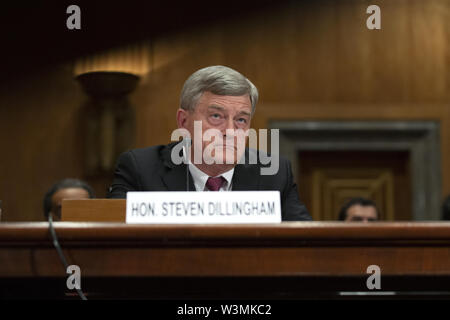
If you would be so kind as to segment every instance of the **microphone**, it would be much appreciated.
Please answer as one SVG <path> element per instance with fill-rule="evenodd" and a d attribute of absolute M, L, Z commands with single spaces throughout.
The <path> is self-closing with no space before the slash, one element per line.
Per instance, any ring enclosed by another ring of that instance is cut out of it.
<path fill-rule="evenodd" d="M 189 157 L 190 149 L 192 141 L 191 138 L 187 137 L 184 137 L 183 140 L 183 155 L 184 163 L 187 164 L 189 163 Z"/>
<path fill-rule="evenodd" d="M 189 155 L 190 153 L 190 149 L 192 141 L 190 137 L 184 137 L 183 140 L 183 154 L 184 162 L 186 165 L 186 191 L 190 191 L 189 188 L 189 163 L 190 159 Z"/>
<path fill-rule="evenodd" d="M 58 240 L 53 224 L 52 212 L 48 212 L 48 219 L 49 227 L 53 242 L 53 244 L 64 267 L 66 272 L 68 265 L 67 261 L 63 253 Z M 76 289 L 76 290 L 79 296 L 82 300 L 87 300 L 87 299 L 82 290 L 77 288 Z"/>

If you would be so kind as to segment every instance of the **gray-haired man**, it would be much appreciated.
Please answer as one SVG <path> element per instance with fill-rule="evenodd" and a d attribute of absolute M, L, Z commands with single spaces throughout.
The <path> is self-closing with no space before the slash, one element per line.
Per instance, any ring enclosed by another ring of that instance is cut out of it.
<path fill-rule="evenodd" d="M 237 133 L 248 132 L 258 99 L 258 92 L 255 86 L 239 72 L 225 66 L 212 66 L 195 71 L 186 81 L 181 92 L 180 105 L 176 115 L 178 128 L 184 131 L 189 138 L 184 141 L 192 141 L 192 145 L 180 142 L 128 151 L 119 157 L 116 168 L 113 182 L 108 196 L 112 198 L 125 198 L 128 191 L 238 191 L 279 190 L 281 195 L 282 219 L 288 221 L 312 220 L 305 207 L 299 200 L 297 188 L 293 178 L 289 161 L 280 156 L 277 173 L 270 175 L 261 174 L 261 168 L 265 166 L 258 161 L 254 163 L 247 161 L 252 150 L 239 147 L 243 137 Z M 188 160 L 183 163 L 176 162 L 173 155 L 179 153 Z M 190 150 L 194 149 L 195 158 Z M 195 154 L 199 149 L 203 152 Z M 209 131 L 214 133 L 208 136 Z"/>

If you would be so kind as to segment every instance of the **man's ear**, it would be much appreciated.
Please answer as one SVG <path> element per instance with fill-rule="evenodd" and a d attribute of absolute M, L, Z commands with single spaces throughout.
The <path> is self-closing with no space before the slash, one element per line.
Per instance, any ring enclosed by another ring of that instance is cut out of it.
<path fill-rule="evenodd" d="M 179 108 L 177 111 L 176 117 L 178 128 L 186 128 L 186 123 L 188 116 L 188 111 L 187 111 L 183 109 Z"/>

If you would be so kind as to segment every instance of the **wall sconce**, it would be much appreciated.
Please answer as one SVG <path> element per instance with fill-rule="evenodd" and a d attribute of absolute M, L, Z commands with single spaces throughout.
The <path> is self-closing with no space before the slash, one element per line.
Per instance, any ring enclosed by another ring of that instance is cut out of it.
<path fill-rule="evenodd" d="M 140 79 L 144 78 L 149 73 L 152 55 L 149 40 L 138 43 L 130 44 L 125 46 L 114 48 L 77 59 L 74 65 L 75 78 L 90 98 L 85 106 L 84 129 L 85 137 L 84 142 L 86 175 L 92 176 L 99 175 L 108 175 L 112 172 L 116 160 L 119 154 L 134 147 L 135 136 L 135 115 L 127 96 L 135 89 Z"/>
<path fill-rule="evenodd" d="M 91 99 L 86 105 L 86 113 L 84 133 L 85 135 L 85 166 L 87 175 L 93 175 L 105 173 L 109 173 L 113 170 L 116 159 L 120 153 L 132 147 L 134 143 L 135 131 L 135 118 L 134 111 L 128 100 L 128 96 L 136 87 L 139 81 L 140 77 L 134 74 L 125 72 L 103 71 L 95 71 L 81 74 L 76 76 L 76 80 L 80 83 L 83 89 Z"/>

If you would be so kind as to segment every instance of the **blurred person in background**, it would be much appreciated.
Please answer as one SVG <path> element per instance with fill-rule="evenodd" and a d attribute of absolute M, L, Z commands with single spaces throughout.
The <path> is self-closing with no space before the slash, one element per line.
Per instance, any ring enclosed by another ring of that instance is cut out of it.
<path fill-rule="evenodd" d="M 350 199 L 341 209 L 338 217 L 340 221 L 353 222 L 367 222 L 378 221 L 380 216 L 379 211 L 375 203 L 371 200 L 364 198 L 359 197 Z"/>
<path fill-rule="evenodd" d="M 81 180 L 68 178 L 57 182 L 48 190 L 44 197 L 43 206 L 45 218 L 48 219 L 51 213 L 54 221 L 61 221 L 61 207 L 63 199 L 90 199 L 95 198 L 94 192 L 91 186 L 85 182 Z"/>

